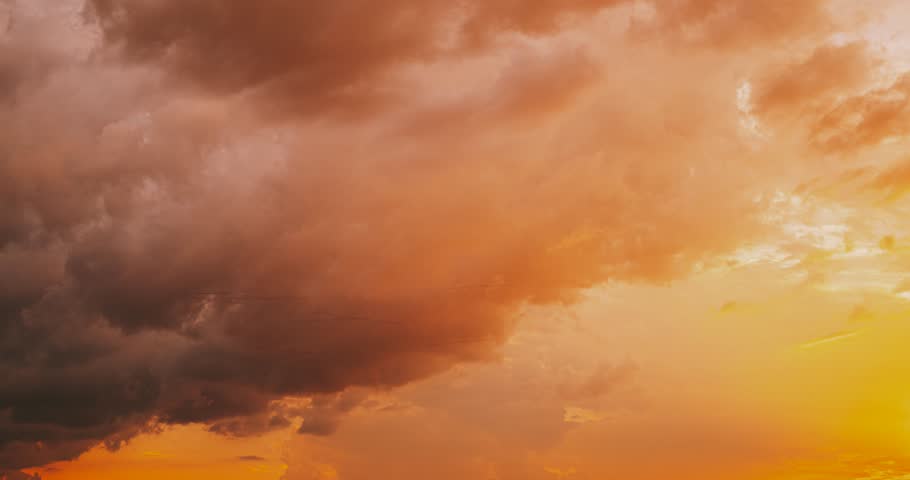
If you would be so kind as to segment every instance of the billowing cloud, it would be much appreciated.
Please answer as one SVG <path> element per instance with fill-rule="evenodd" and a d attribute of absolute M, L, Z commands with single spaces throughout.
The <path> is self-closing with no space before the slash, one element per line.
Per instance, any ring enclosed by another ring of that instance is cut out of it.
<path fill-rule="evenodd" d="M 611 280 L 664 282 L 686 273 L 701 259 L 733 246 L 751 229 L 756 197 L 779 164 L 751 148 L 740 131 L 735 96 L 738 64 L 765 62 L 742 57 L 756 45 L 818 35 L 828 21 L 819 2 L 677 2 L 633 23 L 638 30 L 678 38 L 674 25 L 697 25 L 698 38 L 685 40 L 705 52 L 683 60 L 657 43 L 626 35 L 631 6 L 615 0 L 457 2 L 294 2 L 78 0 L 24 2 L 14 2 L 0 46 L 0 340 L 0 467 L 23 468 L 74 457 L 102 441 L 114 449 L 133 435 L 166 424 L 202 423 L 219 433 L 244 436 L 283 427 L 302 416 L 301 433 L 328 434 L 357 403 L 345 391 L 399 386 L 463 362 L 490 359 L 512 330 L 515 308 L 527 303 L 569 302 L 583 289 Z M 608 368 L 570 392 L 570 396 L 601 395 L 627 374 Z M 289 407 L 286 398 L 313 396 L 307 407 Z"/>
<path fill-rule="evenodd" d="M 91 10 L 98 18 L 107 42 L 122 48 L 128 60 L 164 62 L 169 73 L 191 85 L 221 93 L 248 92 L 279 112 L 359 110 L 381 103 L 405 101 L 410 92 L 397 88 L 389 80 L 402 65 L 468 54 L 489 48 L 504 33 L 540 35 L 556 31 L 574 17 L 593 14 L 623 0 L 546 0 L 529 5 L 509 0 L 486 2 L 463 2 L 394 0 L 380 3 L 361 0 L 309 3 L 281 0 L 247 3 L 212 0 L 174 1 L 90 0 Z"/>

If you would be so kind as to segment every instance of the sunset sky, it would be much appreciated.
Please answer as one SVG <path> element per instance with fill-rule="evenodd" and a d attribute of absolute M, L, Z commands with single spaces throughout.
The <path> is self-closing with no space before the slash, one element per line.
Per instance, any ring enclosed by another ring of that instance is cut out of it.
<path fill-rule="evenodd" d="M 897 0 L 0 0 L 0 480 L 910 480 L 910 1 Z"/>

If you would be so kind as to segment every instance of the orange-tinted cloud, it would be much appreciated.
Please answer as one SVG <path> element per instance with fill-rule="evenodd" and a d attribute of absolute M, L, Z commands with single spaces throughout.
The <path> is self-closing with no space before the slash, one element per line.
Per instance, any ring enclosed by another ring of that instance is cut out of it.
<path fill-rule="evenodd" d="M 868 50 L 868 46 L 861 42 L 837 46 L 827 45 L 819 47 L 806 59 L 799 63 L 782 67 L 779 71 L 760 82 L 760 89 L 755 96 L 754 105 L 756 114 L 767 114 L 777 109 L 786 109 L 801 108 L 803 114 L 810 113 L 812 107 L 818 108 L 817 101 L 827 101 L 828 107 L 838 96 L 862 86 L 864 82 L 868 82 L 877 62 Z"/>
<path fill-rule="evenodd" d="M 369 107 L 378 101 L 401 102 L 410 92 L 397 90 L 386 78 L 404 65 L 485 50 L 504 33 L 543 35 L 563 28 L 563 21 L 609 7 L 623 0 L 574 0 L 569 2 L 546 0 L 529 5 L 509 0 L 463 2 L 394 0 L 380 3 L 358 0 L 309 4 L 286 0 L 272 0 L 250 3 L 205 0 L 150 2 L 123 0 L 93 0 L 88 2 L 99 19 L 107 42 L 122 48 L 127 58 L 143 61 L 162 61 L 175 76 L 207 90 L 228 93 L 250 90 L 263 96 L 269 106 L 282 111 L 319 111 Z"/>
<path fill-rule="evenodd" d="M 667 36 L 679 35 L 674 18 L 700 31 L 693 47 L 709 46 L 713 54 L 682 60 L 659 45 L 630 39 L 594 14 L 621 20 L 627 6 L 615 1 L 475 2 L 309 2 L 257 2 L 93 0 L 89 18 L 81 21 L 81 1 L 14 3 L 14 22 L 0 45 L 0 84 L 8 86 L 0 106 L 0 280 L 0 373 L 8 381 L 0 385 L 0 467 L 22 468 L 74 457 L 103 440 L 111 447 L 158 424 L 204 423 L 216 432 L 241 436 L 285 427 L 302 416 L 302 433 L 328 434 L 358 402 L 345 396 L 354 388 L 392 388 L 444 370 L 458 362 L 490 359 L 512 330 L 514 309 L 525 303 L 569 302 L 583 289 L 612 280 L 664 282 L 685 274 L 700 260 L 735 246 L 753 225 L 754 195 L 775 180 L 774 166 L 744 142 L 734 101 L 737 82 L 725 62 L 766 63 L 748 56 L 754 46 L 815 34 L 828 21 L 818 2 L 683 2 L 657 8 L 652 26 Z M 569 396 L 601 395 L 627 375 L 607 369 L 569 392 Z M 294 396 L 315 396 L 305 408 L 281 403 Z M 578 42 L 579 31 L 604 40 Z"/>
<path fill-rule="evenodd" d="M 910 129 L 910 109 L 908 109 L 908 95 L 910 95 L 910 78 L 903 76 L 886 87 L 848 97 L 822 116 L 812 130 L 812 142 L 826 151 L 852 151 L 863 147 L 876 146 L 890 137 L 903 138 Z"/>
<path fill-rule="evenodd" d="M 741 48 L 759 50 L 763 48 L 779 46 L 781 42 L 793 42 L 807 37 L 817 39 L 832 30 L 834 23 L 827 13 L 825 0 L 809 0 L 801 2 L 778 0 L 756 3 L 749 0 L 683 0 L 674 2 L 653 2 L 652 6 L 656 10 L 657 22 L 653 25 L 639 26 L 641 33 L 669 37 L 674 41 L 679 41 L 684 45 L 717 49 L 737 49 Z"/>

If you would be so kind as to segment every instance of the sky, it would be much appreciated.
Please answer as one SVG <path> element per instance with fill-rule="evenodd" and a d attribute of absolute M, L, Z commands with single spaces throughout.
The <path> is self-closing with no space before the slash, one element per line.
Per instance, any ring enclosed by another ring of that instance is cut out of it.
<path fill-rule="evenodd" d="M 900 0 L 459 0 L 0 0 L 0 479 L 449 480 L 910 480 L 910 154 L 910 4 Z"/>

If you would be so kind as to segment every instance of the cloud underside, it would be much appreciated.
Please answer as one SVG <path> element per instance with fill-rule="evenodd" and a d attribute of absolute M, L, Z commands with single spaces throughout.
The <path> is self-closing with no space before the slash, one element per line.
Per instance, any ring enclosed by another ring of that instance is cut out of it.
<path fill-rule="evenodd" d="M 489 360 L 512 330 L 516 309 L 523 304 L 569 302 L 583 289 L 608 281 L 666 282 L 688 272 L 696 262 L 733 246 L 755 229 L 753 194 L 778 180 L 788 157 L 770 160 L 742 133 L 735 98 L 739 71 L 771 65 L 757 87 L 754 112 L 771 125 L 799 122 L 812 152 L 854 151 L 904 131 L 906 113 L 893 100 L 906 93 L 905 80 L 877 90 L 860 90 L 868 78 L 856 72 L 877 65 L 863 45 L 814 48 L 835 27 L 822 2 L 688 0 L 654 4 L 646 16 L 621 0 L 537 1 L 289 1 L 139 0 L 40 1 L 11 3 L 0 52 L 0 379 L 0 468 L 24 468 L 75 457 L 103 441 L 112 448 L 157 424 L 203 423 L 223 434 L 248 435 L 286 427 L 302 416 L 301 433 L 327 434 L 362 397 L 340 393 L 354 387 L 389 388 L 429 376 L 459 362 Z M 848 138 L 824 133 L 858 120 Z M 775 52 L 795 46 L 800 56 L 781 62 Z M 315 395 L 307 406 L 288 405 L 283 399 Z"/>

